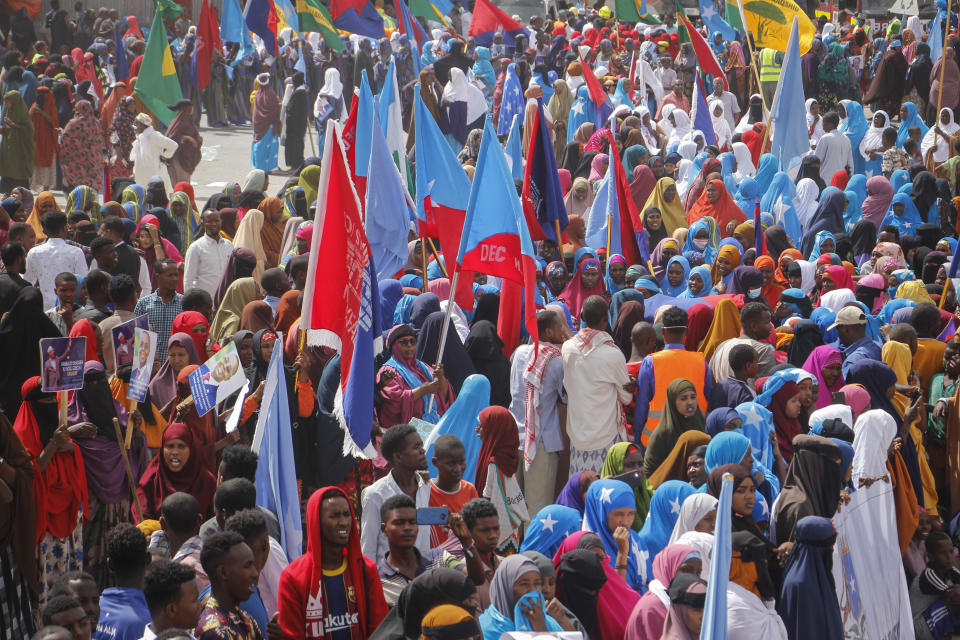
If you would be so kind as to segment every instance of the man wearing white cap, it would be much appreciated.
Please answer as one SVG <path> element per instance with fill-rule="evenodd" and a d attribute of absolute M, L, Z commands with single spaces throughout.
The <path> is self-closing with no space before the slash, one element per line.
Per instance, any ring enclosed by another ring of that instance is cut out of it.
<path fill-rule="evenodd" d="M 170 159 L 178 149 L 178 144 L 154 129 L 151 117 L 145 113 L 139 113 L 135 120 L 135 127 L 137 134 L 131 150 L 130 159 L 133 164 L 133 172 L 136 183 L 145 186 L 154 176 L 161 176 L 167 172 L 162 171 L 161 159 Z"/>
<path fill-rule="evenodd" d="M 880 346 L 866 335 L 867 318 L 863 310 L 856 303 L 851 303 L 841 308 L 837 314 L 835 322 L 828 327 L 828 331 L 835 328 L 839 339 L 844 347 L 842 351 L 842 373 L 846 377 L 850 369 L 856 362 L 866 359 L 882 361 Z"/>

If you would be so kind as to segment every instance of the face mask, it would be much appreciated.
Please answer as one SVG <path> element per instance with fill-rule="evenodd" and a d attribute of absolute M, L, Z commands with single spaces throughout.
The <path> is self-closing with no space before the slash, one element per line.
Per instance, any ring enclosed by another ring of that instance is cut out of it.
<path fill-rule="evenodd" d="M 757 298 L 761 296 L 762 292 L 762 288 L 756 288 L 748 290 L 747 296 L 751 298 Z"/>
<path fill-rule="evenodd" d="M 710 239 L 704 239 L 694 238 L 693 243 L 698 249 L 703 250 L 707 245 Z"/>

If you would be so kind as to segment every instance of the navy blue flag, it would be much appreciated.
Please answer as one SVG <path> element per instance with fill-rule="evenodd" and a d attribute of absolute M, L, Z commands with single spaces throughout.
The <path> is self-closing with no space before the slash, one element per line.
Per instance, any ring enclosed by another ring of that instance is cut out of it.
<path fill-rule="evenodd" d="M 561 232 L 568 226 L 568 220 L 552 142 L 550 136 L 550 128 L 544 115 L 542 98 L 537 98 L 538 117 L 534 122 L 526 162 L 522 193 L 522 203 L 532 239 L 536 240 L 549 239 L 558 245 L 561 240 L 556 233 L 557 221 Z M 533 225 L 535 219 L 539 224 Z"/>

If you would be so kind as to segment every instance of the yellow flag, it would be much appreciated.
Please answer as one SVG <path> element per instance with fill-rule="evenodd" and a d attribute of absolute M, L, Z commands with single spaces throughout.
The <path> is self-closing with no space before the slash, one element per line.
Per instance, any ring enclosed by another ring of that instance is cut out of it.
<path fill-rule="evenodd" d="M 753 34 L 756 49 L 769 48 L 784 52 L 787 48 L 791 27 L 794 17 L 798 18 L 800 52 L 805 53 L 811 48 L 816 30 L 814 24 L 801 8 L 792 0 L 749 0 L 743 3 L 743 14 L 746 21 L 745 27 Z"/>
<path fill-rule="evenodd" d="M 163 49 L 163 53 L 161 67 L 161 74 L 164 76 L 176 75 L 176 67 L 174 63 L 169 45 L 168 45 Z"/>

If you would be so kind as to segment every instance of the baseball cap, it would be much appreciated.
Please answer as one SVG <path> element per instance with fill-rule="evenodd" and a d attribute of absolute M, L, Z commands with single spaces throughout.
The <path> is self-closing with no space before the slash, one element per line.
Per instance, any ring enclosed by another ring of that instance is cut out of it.
<path fill-rule="evenodd" d="M 831 330 L 839 326 L 846 326 L 867 325 L 867 320 L 864 311 L 856 305 L 842 307 L 836 317 L 836 321 L 826 329 Z"/>

